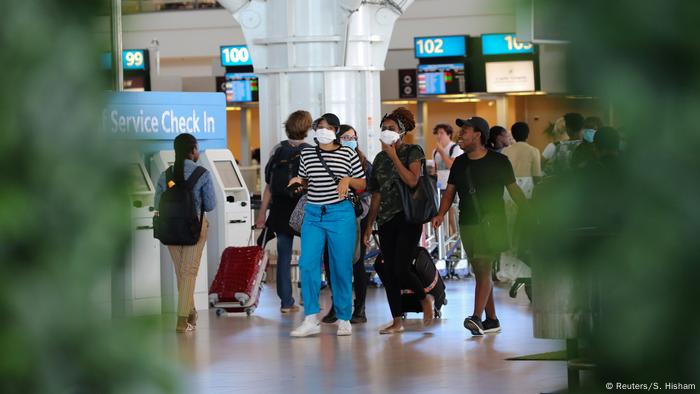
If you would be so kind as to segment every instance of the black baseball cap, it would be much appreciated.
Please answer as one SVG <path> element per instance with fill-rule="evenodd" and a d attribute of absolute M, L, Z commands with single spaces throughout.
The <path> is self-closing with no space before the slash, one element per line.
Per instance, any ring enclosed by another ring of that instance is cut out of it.
<path fill-rule="evenodd" d="M 478 131 L 485 135 L 487 140 L 488 138 L 490 128 L 488 122 L 484 119 L 480 117 L 475 116 L 465 119 L 456 119 L 455 123 L 458 127 L 462 127 L 469 126 L 473 127 L 475 131 Z"/>

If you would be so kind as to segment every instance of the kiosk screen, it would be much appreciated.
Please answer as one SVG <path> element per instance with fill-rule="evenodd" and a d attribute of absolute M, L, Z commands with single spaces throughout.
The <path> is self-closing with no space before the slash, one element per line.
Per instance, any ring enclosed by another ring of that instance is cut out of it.
<path fill-rule="evenodd" d="M 241 188 L 242 186 L 241 182 L 239 178 L 231 161 L 226 160 L 224 161 L 215 161 L 214 164 L 217 170 L 226 189 L 233 188 Z"/>
<path fill-rule="evenodd" d="M 130 190 L 133 192 L 151 192 L 150 188 L 144 173 L 141 168 L 138 164 L 131 164 L 129 169 L 130 177 Z"/>

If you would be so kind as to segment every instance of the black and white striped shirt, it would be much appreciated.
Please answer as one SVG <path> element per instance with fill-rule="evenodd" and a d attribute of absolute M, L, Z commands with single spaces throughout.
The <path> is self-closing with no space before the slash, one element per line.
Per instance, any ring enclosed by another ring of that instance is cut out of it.
<path fill-rule="evenodd" d="M 299 176 L 308 182 L 307 199 L 308 203 L 318 204 L 322 205 L 342 201 L 337 191 L 337 184 L 325 168 L 319 159 L 316 152 L 316 147 L 302 149 L 299 171 Z M 356 151 L 347 147 L 342 146 L 332 151 L 319 150 L 325 162 L 339 179 L 349 177 L 363 179 L 365 175 Z"/>

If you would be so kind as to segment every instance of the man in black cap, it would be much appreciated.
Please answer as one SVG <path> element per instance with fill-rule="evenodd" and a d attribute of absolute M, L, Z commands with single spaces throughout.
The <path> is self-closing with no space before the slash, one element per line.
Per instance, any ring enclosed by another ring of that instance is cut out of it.
<path fill-rule="evenodd" d="M 500 153 L 488 150 L 485 146 L 489 136 L 489 126 L 487 121 L 477 116 L 466 119 L 457 119 L 456 124 L 460 127 L 458 143 L 465 153 L 455 159 L 451 168 L 447 188 L 442 197 L 438 214 L 432 221 L 433 226 L 438 228 L 453 202 L 456 192 L 460 196 L 459 219 L 461 240 L 474 270 L 476 281 L 474 313 L 465 319 L 464 326 L 474 335 L 500 331 L 500 324 L 496 315 L 491 276 L 492 263 L 500 254 L 508 248 L 503 195 L 505 187 L 520 208 L 526 201 L 523 193 L 517 185 L 512 167 L 508 158 Z M 482 321 L 481 317 L 485 310 L 487 318 Z"/>

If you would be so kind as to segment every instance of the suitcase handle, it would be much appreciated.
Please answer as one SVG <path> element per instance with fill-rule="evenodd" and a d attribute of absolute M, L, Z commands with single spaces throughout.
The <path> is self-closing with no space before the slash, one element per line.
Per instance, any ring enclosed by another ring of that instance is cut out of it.
<path fill-rule="evenodd" d="M 231 220 L 228 222 L 232 224 L 235 223 L 246 223 L 246 220 L 242 220 L 238 219 L 240 220 Z"/>
<path fill-rule="evenodd" d="M 151 230 L 155 228 L 151 225 L 152 226 L 146 225 L 142 226 L 137 226 L 136 229 L 139 230 Z"/>

